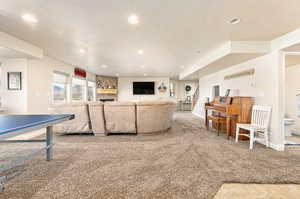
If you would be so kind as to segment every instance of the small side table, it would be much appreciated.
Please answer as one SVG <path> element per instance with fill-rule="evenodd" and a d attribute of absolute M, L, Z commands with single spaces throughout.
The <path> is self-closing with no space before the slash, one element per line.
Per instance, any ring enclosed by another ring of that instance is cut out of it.
<path fill-rule="evenodd" d="M 190 102 L 184 102 L 184 100 L 181 104 L 181 111 L 192 111 L 192 103 Z"/>

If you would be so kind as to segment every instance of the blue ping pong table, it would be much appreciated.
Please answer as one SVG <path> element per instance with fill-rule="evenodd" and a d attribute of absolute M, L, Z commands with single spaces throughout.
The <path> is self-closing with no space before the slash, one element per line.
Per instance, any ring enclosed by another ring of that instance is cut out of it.
<path fill-rule="evenodd" d="M 46 151 L 46 160 L 49 161 L 53 158 L 53 125 L 69 120 L 74 119 L 74 115 L 70 114 L 61 114 L 57 115 L 0 115 L 0 138 L 1 136 L 0 143 L 18 143 L 41 142 L 45 142 L 46 146 L 38 151 L 28 156 L 27 158 L 18 160 L 13 164 L 5 165 L 0 165 L 0 173 L 10 169 L 20 164 L 27 159 L 40 152 Z M 9 140 L 5 139 L 5 135 L 6 136 L 12 135 L 20 133 L 24 133 L 40 129 L 46 128 L 46 139 L 21 140 Z M 0 192 L 4 187 L 4 183 L 7 179 L 7 176 L 0 176 Z"/>

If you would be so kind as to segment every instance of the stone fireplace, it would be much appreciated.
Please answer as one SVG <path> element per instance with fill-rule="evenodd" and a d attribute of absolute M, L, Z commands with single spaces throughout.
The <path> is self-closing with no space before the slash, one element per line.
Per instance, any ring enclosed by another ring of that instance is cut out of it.
<path fill-rule="evenodd" d="M 117 101 L 118 99 L 118 79 L 117 77 L 109 76 L 101 76 L 97 75 L 96 78 L 97 89 L 96 100 L 105 102 L 108 101 Z"/>

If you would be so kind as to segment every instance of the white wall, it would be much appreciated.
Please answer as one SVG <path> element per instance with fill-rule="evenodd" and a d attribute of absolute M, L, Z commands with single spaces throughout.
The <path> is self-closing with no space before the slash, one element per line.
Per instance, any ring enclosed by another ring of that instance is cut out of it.
<path fill-rule="evenodd" d="M 1 74 L 1 96 L 2 106 L 8 108 L 9 113 L 21 113 L 40 114 L 47 113 L 49 108 L 52 103 L 52 92 L 53 72 L 57 71 L 66 73 L 70 75 L 70 84 L 71 82 L 71 78 L 74 73 L 74 67 L 70 65 L 45 56 L 41 59 L 2 59 Z M 22 91 L 11 91 L 7 89 L 7 72 L 22 72 Z M 87 73 L 87 79 L 95 81 L 96 75 L 94 74 Z"/>
<path fill-rule="evenodd" d="M 48 108 L 52 102 L 52 88 L 53 72 L 58 71 L 66 73 L 70 75 L 71 78 L 74 73 L 74 68 L 73 66 L 56 60 L 43 55 L 43 50 L 31 44 L 21 40 L 3 32 L 0 32 L 0 47 L 5 47 L 25 54 L 31 58 L 17 59 L 0 59 L 2 63 L 1 70 L 1 96 L 2 106 L 7 107 L 10 113 L 48 113 Z M 7 72 L 22 72 L 22 91 L 11 91 L 7 89 Z M 96 81 L 96 75 L 87 73 L 88 79 Z"/>
<path fill-rule="evenodd" d="M 190 91 L 190 95 L 193 96 L 193 94 L 194 94 L 196 90 L 198 85 L 198 81 L 192 81 L 176 80 L 171 80 L 171 81 L 175 86 L 175 96 L 173 97 L 172 98 L 176 100 L 185 100 L 187 96 L 185 90 L 185 84 L 190 84 L 192 86 L 192 90 Z"/>
<path fill-rule="evenodd" d="M 282 66 L 280 62 L 281 58 L 281 52 L 276 51 L 269 54 L 243 63 L 218 72 L 213 74 L 202 77 L 199 80 L 199 100 L 193 112 L 194 114 L 204 118 L 205 115 L 204 110 L 204 104 L 207 97 L 211 100 L 212 92 L 212 87 L 215 85 L 220 85 L 221 95 L 224 95 L 227 89 L 237 89 L 240 96 L 250 96 L 255 98 L 255 103 L 272 106 L 272 116 L 270 128 L 271 132 L 270 134 L 273 147 L 282 151 L 284 139 L 283 128 L 284 102 L 280 96 L 284 96 L 284 91 L 281 86 L 281 82 L 283 81 L 284 71 L 284 66 Z M 224 80 L 224 76 L 239 72 L 250 68 L 255 68 L 255 75 L 236 78 L 228 80 Z"/>
<path fill-rule="evenodd" d="M 74 68 L 73 66 L 56 60 L 45 56 L 43 59 L 28 59 L 28 72 L 29 76 L 28 83 L 28 113 L 48 113 L 48 108 L 52 103 L 52 91 L 53 71 L 57 71 L 69 74 L 71 79 L 74 74 Z M 94 74 L 87 73 L 87 79 L 95 81 L 96 75 Z"/>
<path fill-rule="evenodd" d="M 296 95 L 300 94 L 300 65 L 296 65 L 298 66 L 294 66 L 286 67 L 286 80 L 285 84 L 286 98 L 286 102 L 285 104 L 286 108 L 285 112 L 287 116 L 288 117 L 295 120 L 295 125 L 292 127 L 299 129 L 300 129 L 300 117 L 298 116 L 297 97 Z"/>
<path fill-rule="evenodd" d="M 27 112 L 27 104 L 28 100 L 27 96 L 28 88 L 28 64 L 27 59 L 2 59 L 1 62 L 1 98 L 2 106 L 8 109 L 10 114 L 11 113 L 23 113 Z M 10 72 L 21 72 L 22 80 L 22 90 L 8 90 L 8 84 L 7 73 Z"/>
<path fill-rule="evenodd" d="M 134 101 L 147 100 L 168 99 L 170 98 L 169 88 L 169 84 L 170 80 L 168 77 L 120 77 L 118 80 L 118 100 L 121 101 Z M 133 95 L 133 82 L 142 82 L 145 81 L 154 81 L 155 83 L 155 95 Z M 163 82 L 164 84 L 167 88 L 167 92 L 163 93 L 159 93 L 158 89 L 159 85 Z"/>

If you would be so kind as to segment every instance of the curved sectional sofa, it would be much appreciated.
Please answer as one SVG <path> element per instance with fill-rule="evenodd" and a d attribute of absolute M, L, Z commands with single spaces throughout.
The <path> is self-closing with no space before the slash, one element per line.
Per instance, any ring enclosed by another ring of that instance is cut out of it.
<path fill-rule="evenodd" d="M 53 131 L 61 133 L 79 133 L 92 132 L 96 135 L 105 135 L 113 133 L 136 133 L 143 134 L 164 131 L 171 127 L 173 119 L 173 114 L 176 108 L 175 102 L 171 101 L 142 101 L 140 102 L 108 102 L 104 103 L 100 102 L 82 103 L 69 103 L 57 105 L 53 105 L 49 110 L 51 114 L 59 114 L 66 113 L 75 114 L 75 119 L 55 126 Z"/>
<path fill-rule="evenodd" d="M 137 127 L 137 131 L 140 133 L 149 133 L 163 131 L 168 129 L 171 127 L 173 119 L 173 114 L 176 108 L 176 106 L 175 102 L 165 101 L 142 101 L 136 103 L 136 109 Z"/>
<path fill-rule="evenodd" d="M 91 132 L 90 118 L 89 115 L 88 107 L 86 104 L 82 103 L 61 103 L 63 104 L 53 105 L 49 108 L 49 112 L 52 114 L 74 114 L 75 118 L 72 120 L 67 121 L 62 123 L 58 125 L 54 125 L 53 130 L 54 132 L 67 133 L 75 133 L 73 132 L 84 133 Z"/>

